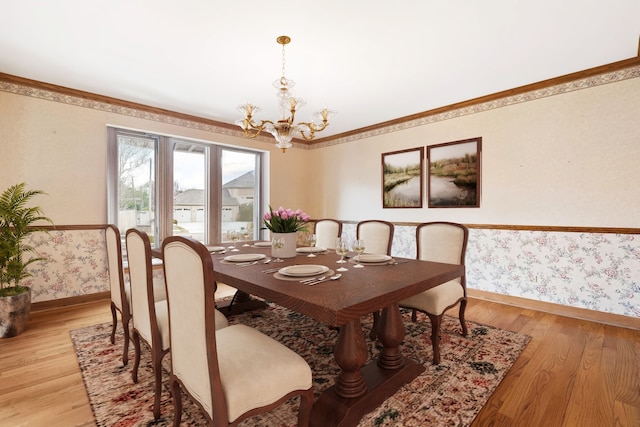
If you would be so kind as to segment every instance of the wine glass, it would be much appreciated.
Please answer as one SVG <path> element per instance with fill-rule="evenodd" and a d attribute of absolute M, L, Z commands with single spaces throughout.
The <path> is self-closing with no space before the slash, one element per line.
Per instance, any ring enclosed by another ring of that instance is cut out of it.
<path fill-rule="evenodd" d="M 307 237 L 307 242 L 310 248 L 310 253 L 306 256 L 309 257 L 316 257 L 316 256 L 313 252 L 313 248 L 315 247 L 317 240 L 317 238 L 315 234 L 308 234 Z"/>
<path fill-rule="evenodd" d="M 360 262 L 359 256 L 364 252 L 365 248 L 365 241 L 362 239 L 356 239 L 353 243 L 352 249 L 358 254 L 353 258 L 356 260 L 356 264 L 353 268 L 364 268 L 364 267 Z"/>
<path fill-rule="evenodd" d="M 348 244 L 347 244 L 346 240 L 341 238 L 337 238 L 336 242 L 336 246 L 335 248 L 336 254 L 340 255 L 340 260 L 336 263 L 343 264 L 347 262 L 344 260 L 344 256 L 348 254 L 349 250 Z M 338 271 L 343 272 L 349 270 L 343 266 L 342 266 L 335 271 Z"/>
<path fill-rule="evenodd" d="M 239 251 L 236 246 L 236 242 L 239 240 L 240 234 L 240 233 L 236 231 L 232 231 L 231 234 L 231 239 L 233 243 L 233 247 L 232 252 L 235 251 Z"/>
<path fill-rule="evenodd" d="M 276 258 L 273 262 L 283 262 L 279 255 L 280 255 L 280 249 L 284 248 L 285 244 L 283 238 L 273 238 L 272 241 L 272 246 L 275 250 Z"/>
<path fill-rule="evenodd" d="M 241 230 L 242 235 L 244 242 L 246 243 L 242 246 L 245 247 L 251 246 L 246 242 L 248 242 L 250 235 L 250 231 L 248 227 L 242 227 Z"/>
<path fill-rule="evenodd" d="M 235 232 L 234 230 L 227 230 L 225 234 L 228 241 L 232 241 L 233 243 L 233 236 Z M 227 247 L 228 249 L 232 249 L 235 248 L 235 241 L 234 244 Z"/>

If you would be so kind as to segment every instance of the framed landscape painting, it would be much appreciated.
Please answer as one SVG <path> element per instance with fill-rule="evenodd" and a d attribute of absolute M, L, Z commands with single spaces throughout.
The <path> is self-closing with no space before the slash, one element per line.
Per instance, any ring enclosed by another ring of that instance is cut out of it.
<path fill-rule="evenodd" d="M 418 148 L 386 153 L 382 153 L 382 190 L 383 208 L 421 208 L 423 197 L 423 169 L 424 147 Z"/>
<path fill-rule="evenodd" d="M 482 137 L 475 138 L 434 145 L 427 147 L 427 155 L 429 168 L 428 179 L 428 208 L 476 207 L 480 207 L 480 166 Z"/>

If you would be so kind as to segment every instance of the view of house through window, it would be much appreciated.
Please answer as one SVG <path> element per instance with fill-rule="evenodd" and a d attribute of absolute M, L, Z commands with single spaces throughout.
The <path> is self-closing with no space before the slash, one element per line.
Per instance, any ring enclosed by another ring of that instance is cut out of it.
<path fill-rule="evenodd" d="M 256 237 L 255 231 L 260 229 L 260 224 L 256 225 L 256 219 L 260 217 L 258 208 L 254 203 L 258 186 L 256 178 L 256 153 L 222 150 L 222 208 L 221 212 L 222 232 L 224 238 L 230 240 L 234 232 L 240 240 L 252 240 Z"/>
<path fill-rule="evenodd" d="M 239 242 L 256 238 L 259 229 L 260 207 L 259 198 L 261 182 L 259 174 L 263 153 L 229 148 L 214 144 L 110 128 L 109 133 L 109 169 L 110 173 L 109 198 L 109 222 L 117 224 L 122 234 L 131 227 L 147 232 L 153 245 L 157 247 L 164 238 L 170 235 L 180 235 L 189 236 L 206 244 L 231 241 L 235 234 Z"/>

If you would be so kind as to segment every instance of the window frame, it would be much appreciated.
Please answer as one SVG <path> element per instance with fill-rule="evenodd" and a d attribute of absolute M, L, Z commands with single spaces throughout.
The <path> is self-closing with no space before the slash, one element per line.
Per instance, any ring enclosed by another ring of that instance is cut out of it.
<path fill-rule="evenodd" d="M 159 248 L 165 238 L 173 234 L 173 196 L 174 186 L 173 171 L 175 146 L 180 143 L 202 146 L 205 150 L 205 182 L 209 189 L 205 193 L 204 207 L 208 213 L 204 239 L 206 243 L 216 243 L 224 240 L 222 233 L 222 156 L 224 151 L 242 152 L 255 155 L 254 169 L 256 178 L 254 193 L 253 225 L 254 233 L 252 239 L 259 238 L 259 234 L 264 207 L 262 201 L 266 192 L 263 172 L 267 153 L 261 150 L 249 149 L 186 137 L 162 135 L 158 133 L 108 126 L 107 131 L 107 215 L 108 223 L 118 225 L 119 194 L 118 136 L 123 135 L 156 139 L 155 160 L 155 172 L 156 228 L 157 237 L 152 243 L 153 248 Z"/>

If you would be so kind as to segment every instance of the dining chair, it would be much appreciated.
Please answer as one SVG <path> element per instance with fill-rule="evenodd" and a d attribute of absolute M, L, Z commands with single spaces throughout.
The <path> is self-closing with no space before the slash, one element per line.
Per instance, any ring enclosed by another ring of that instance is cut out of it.
<path fill-rule="evenodd" d="M 314 233 L 316 236 L 316 246 L 322 248 L 335 249 L 336 238 L 342 234 L 342 222 L 334 219 L 320 219 L 315 222 L 314 227 Z"/>
<path fill-rule="evenodd" d="M 391 250 L 394 233 L 394 225 L 390 222 L 379 220 L 366 220 L 358 223 L 356 229 L 356 238 L 365 240 L 365 252 L 367 253 L 383 255 L 391 255 Z"/>
<path fill-rule="evenodd" d="M 362 239 L 365 243 L 365 252 L 380 255 L 391 255 L 391 250 L 394 233 L 394 226 L 391 222 L 380 220 L 366 220 L 358 223 L 356 227 L 356 239 Z M 370 339 L 375 341 L 377 334 L 377 328 L 379 323 L 380 315 L 378 310 L 373 313 L 373 324 L 370 333 Z"/>
<path fill-rule="evenodd" d="M 253 328 L 240 324 L 218 329 L 214 295 L 216 287 L 212 257 L 202 244 L 188 237 L 174 236 L 165 239 L 162 246 L 169 313 L 171 366 L 170 381 L 175 410 L 173 426 L 180 426 L 182 411 L 182 391 L 195 401 L 213 426 L 235 426 L 249 417 L 269 411 L 295 396 L 301 396 L 298 414 L 298 426 L 308 426 L 313 398 L 311 369 L 304 359 L 282 344 Z"/>
<path fill-rule="evenodd" d="M 105 237 L 107 249 L 107 255 L 111 302 L 110 305 L 112 316 L 112 330 L 110 338 L 110 342 L 114 345 L 118 319 L 117 312 L 120 312 L 124 334 L 124 341 L 122 361 L 125 366 L 128 364 L 128 353 L 130 337 L 129 330 L 129 323 L 131 318 L 129 301 L 130 297 L 129 292 L 131 291 L 125 285 L 123 270 L 122 255 L 121 238 L 119 230 L 114 224 L 108 224 L 105 230 Z"/>
<path fill-rule="evenodd" d="M 150 241 L 147 234 L 135 229 L 129 229 L 126 233 L 126 244 L 131 292 L 131 302 L 133 326 L 132 336 L 135 352 L 135 360 L 132 375 L 134 383 L 138 383 L 138 371 L 141 354 L 141 340 L 150 348 L 155 385 L 155 394 L 153 412 L 156 421 L 160 416 L 160 402 L 162 387 L 162 359 L 169 351 L 169 330 L 167 300 L 155 302 L 154 297 L 152 267 L 152 259 Z"/>
<path fill-rule="evenodd" d="M 128 351 L 130 339 L 130 329 L 129 325 L 133 315 L 130 302 L 130 284 L 123 271 L 128 271 L 128 263 L 123 262 L 122 241 L 119 229 L 114 224 L 108 224 L 105 230 L 105 237 L 107 248 L 107 257 L 110 288 L 112 321 L 112 331 L 110 339 L 112 344 L 115 342 L 115 335 L 117 328 L 117 312 L 119 312 L 122 319 L 124 336 L 123 361 L 123 365 L 128 365 Z M 163 277 L 153 277 L 154 301 L 166 300 L 166 294 Z M 152 265 L 161 265 L 155 257 L 152 262 Z"/>
<path fill-rule="evenodd" d="M 459 319 L 462 329 L 462 335 L 466 336 L 468 332 L 465 320 L 465 311 L 467 303 L 466 275 L 460 277 L 442 284 L 416 295 L 401 301 L 399 306 L 412 309 L 412 322 L 417 320 L 416 311 L 424 312 L 430 318 L 432 329 L 433 364 L 438 365 L 441 359 L 439 346 L 441 322 L 445 311 L 460 303 L 459 314 Z M 419 224 L 416 228 L 417 259 L 452 264 L 465 265 L 466 250 L 468 239 L 468 230 L 464 225 L 450 222 L 430 222 Z"/>

